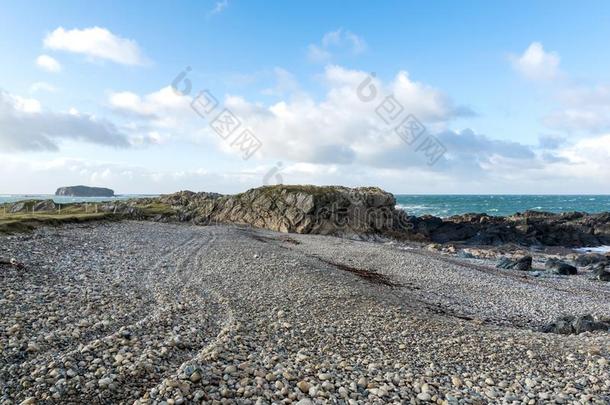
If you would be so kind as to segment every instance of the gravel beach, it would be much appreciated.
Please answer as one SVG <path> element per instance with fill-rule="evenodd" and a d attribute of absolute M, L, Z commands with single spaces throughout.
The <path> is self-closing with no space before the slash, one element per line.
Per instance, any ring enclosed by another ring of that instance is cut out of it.
<path fill-rule="evenodd" d="M 590 280 L 586 275 L 538 277 L 390 243 L 362 242 L 324 236 L 287 234 L 236 226 L 202 226 L 125 221 L 38 229 L 30 234 L 0 237 L 0 256 L 13 257 L 27 265 L 25 270 L 0 266 L 0 404 L 128 404 L 235 403 L 239 404 L 474 403 L 610 403 L 610 334 L 602 332 L 566 336 L 536 332 L 538 328 L 562 315 L 610 316 L 610 284 Z"/>

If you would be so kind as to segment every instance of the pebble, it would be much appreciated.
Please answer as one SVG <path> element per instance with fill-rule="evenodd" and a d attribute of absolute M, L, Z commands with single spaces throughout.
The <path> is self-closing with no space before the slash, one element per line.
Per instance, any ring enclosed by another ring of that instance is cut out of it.
<path fill-rule="evenodd" d="M 302 392 L 307 393 L 308 393 L 310 389 L 310 385 L 308 382 L 304 381 L 299 381 L 297 384 L 297 386 Z"/>

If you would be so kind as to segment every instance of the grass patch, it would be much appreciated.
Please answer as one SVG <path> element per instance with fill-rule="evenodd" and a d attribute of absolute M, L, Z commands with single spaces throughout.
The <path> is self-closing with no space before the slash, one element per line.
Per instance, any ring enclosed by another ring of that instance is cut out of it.
<path fill-rule="evenodd" d="M 0 234 L 28 232 L 42 226 L 57 226 L 70 223 L 79 223 L 106 220 L 137 219 L 148 219 L 160 216 L 172 216 L 177 213 L 170 205 L 156 201 L 147 200 L 140 204 L 131 202 L 129 206 L 133 206 L 138 211 L 133 216 L 129 214 L 122 214 L 121 210 L 125 207 L 125 202 L 105 203 L 74 203 L 57 205 L 57 209 L 50 211 L 40 211 L 32 212 L 32 208 L 41 201 L 23 201 L 24 211 L 14 213 L 10 213 L 11 203 L 0 205 Z M 101 211 L 101 205 L 116 204 L 121 208 L 116 213 Z"/>
<path fill-rule="evenodd" d="M 32 214 L 0 214 L 0 233 L 4 234 L 8 234 L 28 232 L 42 226 L 57 226 L 69 223 L 78 223 L 116 218 L 113 214 L 105 213 L 84 213 L 80 214 L 68 213 L 57 214 L 49 213 L 34 213 Z"/>
<path fill-rule="evenodd" d="M 173 215 L 177 213 L 177 211 L 167 204 L 159 202 L 152 202 L 141 205 L 137 205 L 138 208 L 142 210 L 144 215 L 148 217 L 151 216 L 163 215 L 164 216 L 169 216 Z"/>

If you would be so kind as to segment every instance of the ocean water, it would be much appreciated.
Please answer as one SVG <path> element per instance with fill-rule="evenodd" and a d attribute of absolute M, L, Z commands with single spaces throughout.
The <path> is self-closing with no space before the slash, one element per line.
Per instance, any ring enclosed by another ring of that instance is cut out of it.
<path fill-rule="evenodd" d="M 504 216 L 528 210 L 544 211 L 557 213 L 575 211 L 591 213 L 610 212 L 610 195 L 396 195 L 397 207 L 403 209 L 409 214 L 419 216 L 427 214 L 442 217 L 447 217 L 467 213 L 484 213 L 495 216 Z"/>
<path fill-rule="evenodd" d="M 26 200 L 43 200 L 52 199 L 55 203 L 64 204 L 68 203 L 87 202 L 94 203 L 94 202 L 123 200 L 135 198 L 155 197 L 157 195 L 118 195 L 114 197 L 75 197 L 57 196 L 49 194 L 29 194 L 27 195 L 23 194 L 19 195 L 15 194 L 6 194 L 4 195 L 0 194 L 0 204 L 5 203 L 9 203 Z"/>

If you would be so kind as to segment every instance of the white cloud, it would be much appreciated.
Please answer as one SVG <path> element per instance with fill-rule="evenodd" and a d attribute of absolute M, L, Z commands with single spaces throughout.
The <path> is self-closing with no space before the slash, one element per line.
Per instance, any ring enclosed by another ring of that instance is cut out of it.
<path fill-rule="evenodd" d="M 212 15 L 218 14 L 224 11 L 229 5 L 229 1 L 227 0 L 221 0 L 216 2 L 214 7 L 208 14 L 209 16 Z"/>
<path fill-rule="evenodd" d="M 278 158 L 311 163 L 349 163 L 361 161 L 376 153 L 401 147 L 404 143 L 375 112 L 376 107 L 392 93 L 403 108 L 401 120 L 411 113 L 434 128 L 440 128 L 450 119 L 463 113 L 462 109 L 458 108 L 440 91 L 410 79 L 407 72 L 399 72 L 393 80 L 386 84 L 375 78 L 374 83 L 378 90 L 377 100 L 369 103 L 359 100 L 357 88 L 368 76 L 365 72 L 345 69 L 338 66 L 328 66 L 325 70 L 324 78 L 329 88 L 325 98 L 319 101 L 303 93 L 289 101 L 281 101 L 266 107 L 240 97 L 235 96 L 225 99 L 225 105 L 239 117 L 262 140 L 261 157 Z"/>
<path fill-rule="evenodd" d="M 544 123 L 551 128 L 572 133 L 580 133 L 599 134 L 604 132 L 610 130 L 610 86 L 604 85 L 599 85 L 591 87 L 587 86 L 577 86 L 571 85 L 560 89 L 555 97 L 562 107 L 551 112 L 544 117 Z"/>
<path fill-rule="evenodd" d="M 109 121 L 97 119 L 91 115 L 81 114 L 57 113 L 43 110 L 41 105 L 36 99 L 28 99 L 16 96 L 0 91 L 0 151 L 13 151 L 58 150 L 58 141 L 70 139 L 117 147 L 129 147 L 128 139 Z"/>
<path fill-rule="evenodd" d="M 296 79 L 293 74 L 286 70 L 282 68 L 277 67 L 273 69 L 273 74 L 275 78 L 275 86 L 271 88 L 263 89 L 262 94 L 268 95 L 272 95 L 281 96 L 287 94 L 292 94 L 296 92 L 300 91 L 300 87 Z"/>
<path fill-rule="evenodd" d="M 511 56 L 513 66 L 517 71 L 530 80 L 551 80 L 557 78 L 560 74 L 559 63 L 560 65 L 560 56 L 555 52 L 546 52 L 540 42 L 532 42 L 529 46 L 520 56 Z"/>
<path fill-rule="evenodd" d="M 308 47 L 308 57 L 310 61 L 318 63 L 323 63 L 328 61 L 332 58 L 332 54 L 328 51 L 323 49 L 319 46 L 311 43 Z"/>
<path fill-rule="evenodd" d="M 336 30 L 326 33 L 322 38 L 320 44 L 310 44 L 308 47 L 308 58 L 313 62 L 322 63 L 327 62 L 332 59 L 334 53 L 343 53 L 347 52 L 352 55 L 357 55 L 363 53 L 367 48 L 366 42 L 359 36 L 349 31 L 340 28 Z"/>
<path fill-rule="evenodd" d="M 301 91 L 295 79 L 288 71 L 277 69 L 279 88 L 267 90 L 275 94 L 289 93 L 291 97 L 269 105 L 252 102 L 240 96 L 226 96 L 224 106 L 231 110 L 242 122 L 244 127 L 249 127 L 262 142 L 259 158 L 282 159 L 305 163 L 328 163 L 347 164 L 354 163 L 404 165 L 414 164 L 414 154 L 405 152 L 400 163 L 398 157 L 384 163 L 388 151 L 408 149 L 389 124 L 384 123 L 375 110 L 385 97 L 393 94 L 402 107 L 401 120 L 411 113 L 427 124 L 432 132 L 442 130 L 452 118 L 464 115 L 468 110 L 454 105 L 452 101 L 440 91 L 410 78 L 407 72 L 399 72 L 393 80 L 385 84 L 374 78 L 374 83 L 378 90 L 377 99 L 369 103 L 361 101 L 357 92 L 358 86 L 369 76 L 365 72 L 347 69 L 337 66 L 327 66 L 323 77 L 328 89 L 326 96 L 320 101 Z M 109 95 L 109 103 L 114 110 L 139 122 L 140 127 L 164 134 L 170 132 L 178 137 L 190 136 L 191 141 L 211 140 L 222 150 L 228 153 L 238 153 L 237 149 L 218 137 L 209 127 L 207 122 L 193 111 L 190 106 L 191 98 L 177 95 L 169 86 L 158 91 L 143 96 L 130 92 L 116 92 Z"/>
<path fill-rule="evenodd" d="M 127 91 L 110 93 L 108 101 L 113 111 L 133 119 L 144 120 L 149 125 L 164 131 L 172 130 L 173 131 L 190 128 L 194 121 L 200 126 L 205 123 L 195 113 L 190 106 L 191 98 L 181 96 L 175 93 L 170 85 L 159 90 L 143 96 Z"/>
<path fill-rule="evenodd" d="M 222 103 L 229 109 L 261 140 L 263 145 L 253 162 L 257 164 L 249 177 L 244 173 L 241 184 L 244 188 L 260 185 L 261 177 L 277 162 L 283 162 L 281 174 L 288 183 L 342 184 L 353 185 L 376 184 L 391 190 L 417 192 L 533 192 L 559 192 L 567 184 L 577 192 L 592 192 L 610 180 L 585 180 L 588 171 L 598 176 L 610 167 L 610 159 L 605 162 L 609 150 L 601 148 L 610 138 L 599 138 L 593 146 L 586 143 L 569 143 L 565 138 L 530 146 L 514 142 L 494 139 L 470 129 L 456 130 L 451 128 L 452 120 L 469 111 L 456 105 L 441 91 L 411 78 L 407 72 L 398 72 L 394 78 L 386 82 L 376 78 L 371 79 L 377 90 L 377 98 L 370 103 L 364 102 L 357 96 L 357 87 L 369 76 L 366 72 L 335 66 L 327 66 L 322 80 L 328 87 L 325 97 L 317 99 L 303 92 L 292 94 L 290 98 L 266 105 L 238 96 L 227 96 Z M 169 87 L 143 96 L 130 93 L 115 93 L 111 103 L 125 114 L 133 114 L 154 127 L 177 133 L 175 129 L 161 126 L 173 119 L 187 128 L 207 127 L 208 123 L 189 109 L 190 97 L 175 98 Z M 445 156 L 434 166 L 428 167 L 425 154 L 404 142 L 377 116 L 375 109 L 387 94 L 391 93 L 404 108 L 403 114 L 414 114 L 427 126 L 428 134 L 433 134 L 447 149 Z M 208 128 L 201 133 L 232 159 L 240 160 L 230 142 L 222 139 Z M 404 184 L 408 176 L 408 191 Z"/>
<path fill-rule="evenodd" d="M 600 135 L 610 130 L 610 86 L 601 84 L 595 85 L 581 84 L 560 70 L 560 56 L 554 52 L 546 52 L 540 43 L 534 41 L 520 57 L 511 57 L 514 68 L 526 77 L 545 85 L 541 87 L 544 93 L 556 106 L 542 117 L 543 124 L 549 128 L 564 133 L 579 135 Z M 552 86 L 547 86 L 551 80 Z"/>
<path fill-rule="evenodd" d="M 52 193 L 59 187 L 72 184 L 84 184 L 112 188 L 118 194 L 142 194 L 171 193 L 179 190 L 212 191 L 231 193 L 241 192 L 251 187 L 262 185 L 262 174 L 251 172 L 219 173 L 200 168 L 194 168 L 190 170 L 160 170 L 156 168 L 111 161 L 62 157 L 54 159 L 27 159 L 9 155 L 4 155 L 0 153 L 0 171 L 3 175 L 3 192 L 28 194 L 39 193 Z"/>
<path fill-rule="evenodd" d="M 55 59 L 50 56 L 44 54 L 39 56 L 36 60 L 36 64 L 41 68 L 49 72 L 57 72 L 61 71 L 62 68 L 59 62 Z"/>
<path fill-rule="evenodd" d="M 146 59 L 143 55 L 137 43 L 133 40 L 120 37 L 114 34 L 105 28 L 97 27 L 67 30 L 60 26 L 44 38 L 44 46 L 49 49 L 65 51 L 85 55 L 93 59 L 103 59 L 126 65 L 141 65 L 146 63 Z"/>
<path fill-rule="evenodd" d="M 51 84 L 44 82 L 36 82 L 31 85 L 29 89 L 30 93 L 45 92 L 53 93 L 58 91 L 58 88 Z"/>

